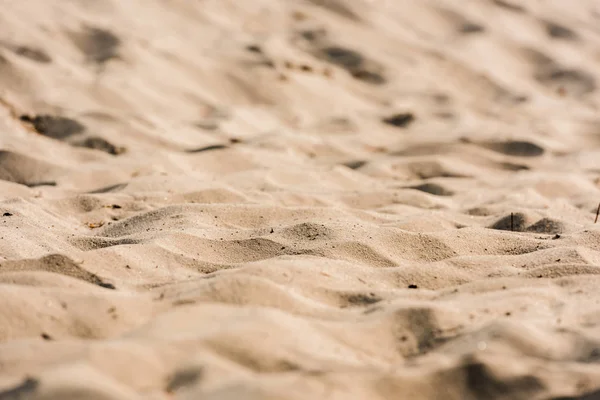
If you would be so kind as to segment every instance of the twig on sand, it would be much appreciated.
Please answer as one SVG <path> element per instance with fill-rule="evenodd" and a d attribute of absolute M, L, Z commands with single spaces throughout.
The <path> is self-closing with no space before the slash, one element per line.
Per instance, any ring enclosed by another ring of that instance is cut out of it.
<path fill-rule="evenodd" d="M 600 212 L 600 203 L 599 203 L 596 214 L 595 221 L 594 223 L 597 223 L 598 221 L 599 216 Z"/>

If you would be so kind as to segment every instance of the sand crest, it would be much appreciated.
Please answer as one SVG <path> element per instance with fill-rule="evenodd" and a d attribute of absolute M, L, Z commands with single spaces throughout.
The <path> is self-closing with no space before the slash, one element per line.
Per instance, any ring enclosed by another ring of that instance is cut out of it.
<path fill-rule="evenodd" d="M 594 223 L 600 197 L 600 7 L 595 0 L 395 0 L 48 0 L 4 1 L 0 16 L 0 400 L 33 399 L 600 399 L 600 223 Z"/>

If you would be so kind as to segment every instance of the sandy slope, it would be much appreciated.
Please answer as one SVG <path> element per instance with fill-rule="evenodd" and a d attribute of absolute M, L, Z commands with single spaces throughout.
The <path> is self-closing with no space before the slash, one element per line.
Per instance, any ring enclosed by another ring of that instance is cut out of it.
<path fill-rule="evenodd" d="M 0 400 L 19 399 L 544 399 L 584 395 L 600 388 L 600 224 L 593 223 L 600 196 L 600 7 L 596 0 L 251 0 L 0 0 L 0 389 Z"/>

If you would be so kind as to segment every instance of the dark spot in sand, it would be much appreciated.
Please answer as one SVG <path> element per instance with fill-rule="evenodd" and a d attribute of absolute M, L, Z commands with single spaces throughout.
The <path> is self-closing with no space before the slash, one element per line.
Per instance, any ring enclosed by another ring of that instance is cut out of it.
<path fill-rule="evenodd" d="M 351 75 L 356 79 L 364 82 L 376 85 L 380 85 L 386 83 L 386 79 L 384 77 L 381 73 L 375 71 L 371 71 L 367 69 L 356 69 L 358 70 L 351 71 Z"/>
<path fill-rule="evenodd" d="M 36 62 L 41 63 L 51 63 L 52 61 L 51 57 L 47 53 L 42 50 L 29 47 L 25 46 L 17 46 L 12 50 L 18 55 L 24 57 Z"/>
<path fill-rule="evenodd" d="M 553 88 L 557 87 L 567 93 L 578 95 L 583 95 L 595 91 L 596 87 L 596 81 L 593 75 L 587 72 L 577 69 L 564 68 L 556 64 L 550 64 L 542 67 L 535 75 L 535 79 L 542 84 L 552 89 Z"/>
<path fill-rule="evenodd" d="M 247 51 L 259 54 L 263 54 L 262 48 L 258 45 L 250 45 L 246 46 L 246 48 Z"/>
<path fill-rule="evenodd" d="M 247 46 L 246 50 L 253 53 L 257 55 L 256 61 L 249 62 L 249 65 L 256 66 L 262 66 L 270 68 L 275 68 L 275 62 L 271 59 L 264 53 L 260 47 L 256 46 Z"/>
<path fill-rule="evenodd" d="M 521 232 L 525 230 L 526 220 L 526 216 L 522 213 L 513 213 L 503 217 L 490 226 L 491 229 Z"/>
<path fill-rule="evenodd" d="M 465 22 L 459 29 L 459 33 L 467 34 L 480 33 L 485 31 L 484 27 L 478 24 L 470 22 Z"/>
<path fill-rule="evenodd" d="M 444 93 L 434 93 L 431 98 L 437 104 L 441 105 L 445 105 L 449 104 L 452 100 L 450 96 L 448 94 Z"/>
<path fill-rule="evenodd" d="M 33 117 L 26 115 L 22 115 L 20 118 L 21 121 L 31 124 L 36 131 L 41 134 L 56 139 L 65 139 L 73 135 L 79 134 L 85 131 L 85 126 L 78 122 L 72 119 L 64 117 L 47 115 L 41 115 Z"/>
<path fill-rule="evenodd" d="M 446 166 L 442 165 L 438 162 L 434 161 L 417 161 L 408 164 L 408 170 L 413 174 L 419 179 L 427 179 L 444 177 L 461 178 L 469 177 L 470 176 L 450 171 Z"/>
<path fill-rule="evenodd" d="M 560 233 L 564 230 L 564 226 L 561 222 L 548 218 L 543 218 L 538 221 L 527 228 L 527 231 L 539 233 L 556 234 Z"/>
<path fill-rule="evenodd" d="M 215 121 L 209 120 L 205 121 L 201 121 L 194 123 L 194 126 L 203 130 L 212 131 L 216 131 L 219 127 L 219 123 Z"/>
<path fill-rule="evenodd" d="M 72 33 L 71 37 L 74 43 L 86 57 L 88 61 L 101 65 L 112 59 L 119 58 L 118 51 L 121 41 L 117 36 L 108 30 L 95 27 L 87 27 L 82 32 L 76 33 Z"/>
<path fill-rule="evenodd" d="M 38 387 L 40 383 L 37 379 L 28 377 L 24 382 L 15 387 L 0 392 L 0 400 L 24 400 L 31 397 Z"/>
<path fill-rule="evenodd" d="M 35 187 L 44 186 L 57 186 L 57 182 L 53 181 L 43 181 L 39 182 L 34 182 L 24 183 L 24 185 L 31 188 Z"/>
<path fill-rule="evenodd" d="M 387 79 L 381 74 L 382 67 L 372 61 L 366 59 L 363 55 L 356 51 L 340 46 L 332 45 L 334 46 L 326 46 L 318 50 L 315 54 L 320 58 L 328 62 L 343 68 L 349 72 L 354 78 L 370 84 L 379 85 L 385 83 Z"/>
<path fill-rule="evenodd" d="M 382 118 L 382 122 L 392 126 L 404 128 L 411 124 L 415 119 L 414 114 L 409 112 L 405 112 L 403 113 L 397 113 L 388 117 Z"/>
<path fill-rule="evenodd" d="M 362 160 L 357 160 L 353 161 L 349 161 L 342 164 L 348 168 L 355 170 L 359 169 L 365 165 L 367 164 L 367 162 Z"/>
<path fill-rule="evenodd" d="M 361 294 L 353 294 L 342 296 L 343 300 L 345 300 L 351 305 L 357 305 L 357 306 L 374 304 L 381 301 L 382 299 L 373 293 L 364 294 L 360 293 Z"/>
<path fill-rule="evenodd" d="M 596 347 L 594 347 L 584 353 L 587 353 L 578 358 L 579 361 L 583 362 L 592 363 L 596 363 L 600 362 L 600 348 Z"/>
<path fill-rule="evenodd" d="M 315 30 L 307 30 L 300 32 L 300 36 L 306 40 L 310 42 L 315 42 L 325 38 L 327 34 L 326 30 L 322 29 L 317 29 Z"/>
<path fill-rule="evenodd" d="M 96 136 L 91 136 L 75 143 L 74 144 L 75 146 L 80 147 L 84 147 L 89 149 L 102 151 L 109 154 L 114 155 L 118 155 L 123 153 L 127 150 L 125 148 L 120 146 L 116 146 L 104 139 L 100 137 Z"/>
<path fill-rule="evenodd" d="M 332 47 L 327 47 L 321 50 L 324 57 L 326 57 L 327 61 L 347 69 L 354 69 L 359 67 L 364 63 L 364 58 L 361 54 L 356 51 L 342 47 L 338 46 L 330 46 Z"/>
<path fill-rule="evenodd" d="M 195 367 L 191 368 L 188 368 L 177 371 L 169 378 L 166 388 L 167 393 L 172 393 L 182 388 L 191 386 L 195 384 L 200 381 L 203 375 L 203 370 L 199 367 Z"/>
<path fill-rule="evenodd" d="M 549 56 L 545 53 L 537 49 L 530 47 L 523 47 L 520 51 L 523 55 L 525 59 L 533 64 L 538 67 L 544 67 L 555 66 L 556 64 L 555 60 Z"/>
<path fill-rule="evenodd" d="M 199 153 L 209 151 L 225 149 L 229 147 L 223 144 L 217 144 L 215 145 L 211 145 L 196 149 L 189 149 L 185 151 L 188 153 Z"/>
<path fill-rule="evenodd" d="M 466 375 L 466 383 L 468 390 L 472 393 L 472 397 L 477 399 L 508 398 L 535 398 L 537 394 L 544 389 L 544 385 L 536 377 L 528 375 L 522 375 L 512 378 L 499 378 L 486 364 L 473 360 L 468 362 L 463 368 Z"/>
<path fill-rule="evenodd" d="M 491 142 L 483 145 L 491 150 L 511 156 L 524 157 L 534 157 L 542 155 L 544 152 L 543 148 L 533 143 L 525 141 L 508 141 L 504 142 Z"/>
<path fill-rule="evenodd" d="M 108 289 L 115 290 L 116 288 L 113 284 L 104 282 L 100 282 L 99 281 L 98 286 Z"/>
<path fill-rule="evenodd" d="M 42 339 L 49 341 L 54 339 L 50 336 L 50 335 L 46 333 L 42 333 L 41 335 Z"/>
<path fill-rule="evenodd" d="M 406 147 L 401 150 L 393 151 L 391 154 L 395 156 L 412 157 L 419 156 L 430 156 L 434 155 L 437 156 L 445 154 L 451 153 L 453 149 L 453 143 L 449 142 L 442 142 L 440 143 L 425 144 L 419 145 L 414 145 Z"/>
<path fill-rule="evenodd" d="M 269 68 L 275 68 L 275 62 L 269 59 L 264 59 L 266 60 L 263 60 L 258 64 Z"/>
<path fill-rule="evenodd" d="M 173 301 L 172 305 L 175 306 L 189 305 L 196 304 L 196 301 L 192 299 L 179 299 L 181 300 L 177 300 Z"/>
<path fill-rule="evenodd" d="M 451 196 L 455 193 L 437 184 L 433 183 L 425 183 L 423 184 L 409 187 L 409 188 L 421 191 L 438 196 Z"/>
<path fill-rule="evenodd" d="M 574 40 L 578 40 L 578 35 L 571 29 L 551 21 L 544 21 L 545 28 L 547 33 L 550 37 L 555 39 Z"/>
<path fill-rule="evenodd" d="M 524 12 L 525 8 L 519 5 L 508 2 L 504 0 L 492 0 L 493 3 L 498 6 L 514 12 Z"/>
<path fill-rule="evenodd" d="M 8 217 L 13 216 L 13 214 L 9 212 L 5 212 L 4 214 L 3 212 L 3 217 Z"/>
<path fill-rule="evenodd" d="M 116 184 L 104 187 L 90 191 L 88 194 L 96 194 L 105 193 L 118 192 L 122 190 L 127 187 L 127 183 L 122 183 L 120 184 Z"/>
<path fill-rule="evenodd" d="M 296 21 L 301 21 L 305 20 L 309 18 L 309 16 L 302 11 L 298 10 L 294 10 L 291 14 L 292 18 Z"/>
<path fill-rule="evenodd" d="M 515 95 L 510 99 L 514 102 L 512 103 L 518 104 L 523 103 L 529 101 L 529 97 L 525 95 Z"/>
<path fill-rule="evenodd" d="M 345 4 L 347 4 L 345 0 L 307 0 L 315 5 L 316 5 L 324 8 L 345 18 L 349 19 L 353 21 L 359 21 L 360 17 Z"/>
<path fill-rule="evenodd" d="M 503 162 L 499 165 L 504 169 L 510 171 L 518 171 L 529 170 L 530 168 L 526 165 L 513 163 L 507 162 Z"/>
<path fill-rule="evenodd" d="M 414 284 L 409 284 L 408 287 L 410 289 L 417 289 L 418 287 L 418 285 Z"/>

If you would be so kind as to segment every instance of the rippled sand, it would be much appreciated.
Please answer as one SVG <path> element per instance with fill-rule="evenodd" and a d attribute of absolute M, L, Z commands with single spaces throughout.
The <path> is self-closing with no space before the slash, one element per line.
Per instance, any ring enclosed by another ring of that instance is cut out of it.
<path fill-rule="evenodd" d="M 594 0 L 396 0 L 0 0 L 0 399 L 517 399 L 600 398 L 600 341 L 600 224 L 593 224 L 600 199 L 600 5 Z"/>

